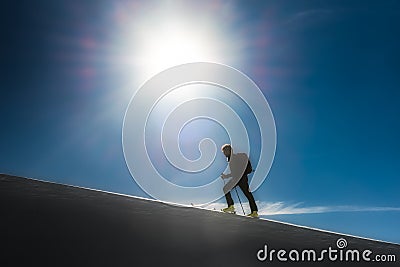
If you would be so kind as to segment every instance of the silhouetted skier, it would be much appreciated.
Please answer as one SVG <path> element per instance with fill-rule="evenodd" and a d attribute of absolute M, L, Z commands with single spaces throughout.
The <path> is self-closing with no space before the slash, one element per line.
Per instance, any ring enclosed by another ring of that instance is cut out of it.
<path fill-rule="evenodd" d="M 231 196 L 230 190 L 236 186 L 239 185 L 244 194 L 247 198 L 249 202 L 251 210 L 251 214 L 246 215 L 252 217 L 258 217 L 258 209 L 255 202 L 253 195 L 249 190 L 248 177 L 247 175 L 252 172 L 251 164 L 246 154 L 242 153 L 234 154 L 232 148 L 230 144 L 224 144 L 221 149 L 224 154 L 227 158 L 229 165 L 231 173 L 227 174 L 221 174 L 222 179 L 232 178 L 224 187 L 225 196 L 228 206 L 227 208 L 222 209 L 222 211 L 231 213 L 235 212 L 233 200 Z"/>

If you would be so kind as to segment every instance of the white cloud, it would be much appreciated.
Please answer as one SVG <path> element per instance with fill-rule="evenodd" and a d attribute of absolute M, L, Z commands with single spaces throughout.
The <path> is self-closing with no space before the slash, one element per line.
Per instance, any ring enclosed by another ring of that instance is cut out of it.
<path fill-rule="evenodd" d="M 326 18 L 332 14 L 333 12 L 332 10 L 322 9 L 312 9 L 310 10 L 302 11 L 295 14 L 286 21 L 286 24 L 290 24 L 294 23 L 297 24 L 301 22 L 304 23 L 310 23 L 312 22 L 319 23 L 322 19 Z"/>
<path fill-rule="evenodd" d="M 282 215 L 305 214 L 327 213 L 332 212 L 367 212 L 400 211 L 400 207 L 378 207 L 374 206 L 366 207 L 349 205 L 343 206 L 304 206 L 303 203 L 290 204 L 286 204 L 283 202 L 256 202 L 259 210 L 259 215 Z M 204 207 L 207 209 L 215 210 L 219 210 L 227 206 L 225 203 L 218 202 L 216 203 L 212 203 Z M 244 210 L 246 214 L 250 212 L 248 202 L 242 203 Z M 239 203 L 235 203 L 236 212 L 241 213 L 242 209 Z"/>

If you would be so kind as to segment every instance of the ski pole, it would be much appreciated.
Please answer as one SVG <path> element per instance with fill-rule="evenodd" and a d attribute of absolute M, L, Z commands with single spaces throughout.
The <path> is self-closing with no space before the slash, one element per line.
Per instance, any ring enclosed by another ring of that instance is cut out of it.
<path fill-rule="evenodd" d="M 237 190 L 236 186 L 234 187 L 239 201 L 244 215 L 245 215 L 245 214 L 241 201 L 238 193 Z"/>

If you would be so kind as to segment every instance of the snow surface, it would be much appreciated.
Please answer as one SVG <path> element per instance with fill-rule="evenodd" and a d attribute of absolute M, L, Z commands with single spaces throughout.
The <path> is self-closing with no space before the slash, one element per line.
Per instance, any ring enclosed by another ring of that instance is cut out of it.
<path fill-rule="evenodd" d="M 337 265 L 344 266 L 399 266 L 400 256 L 400 245 L 360 238 L 263 219 L 257 219 L 211 211 L 204 208 L 196 208 L 106 192 L 81 188 L 6 175 L 0 175 L 0 221 L 1 231 L 0 266 L 267 266 L 311 266 Z M 327 261 L 315 263 L 303 262 L 261 262 L 257 259 L 256 253 L 266 245 L 271 249 L 299 250 L 312 249 L 319 251 L 329 247 L 336 248 L 336 241 L 340 238 L 345 238 L 349 249 L 370 250 L 377 254 L 395 254 L 397 259 L 396 263 L 333 262 Z"/>

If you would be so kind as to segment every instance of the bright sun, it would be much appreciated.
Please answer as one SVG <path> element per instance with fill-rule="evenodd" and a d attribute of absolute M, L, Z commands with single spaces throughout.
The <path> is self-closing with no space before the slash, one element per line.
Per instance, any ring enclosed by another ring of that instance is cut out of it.
<path fill-rule="evenodd" d="M 142 39 L 140 40 L 141 46 L 139 49 L 140 53 L 136 58 L 144 69 L 142 70 L 148 75 L 152 75 L 173 66 L 189 62 L 204 61 L 217 61 L 218 59 L 216 49 L 219 45 L 213 42 L 212 38 L 205 36 L 205 34 L 198 29 L 190 30 L 178 25 L 170 25 L 167 27 L 158 28 L 157 31 L 150 31 L 142 34 Z"/>
<path fill-rule="evenodd" d="M 190 32 L 186 32 L 178 28 L 174 28 L 163 32 L 155 36 L 150 37 L 148 43 L 148 53 L 145 57 L 148 61 L 150 67 L 156 69 L 164 69 L 171 66 L 187 62 L 202 60 L 210 57 L 211 52 L 206 41 L 200 39 L 194 34 Z"/>
<path fill-rule="evenodd" d="M 188 8 L 192 10 L 196 8 L 196 4 L 192 3 L 181 4 L 168 2 L 168 5 L 161 5 L 146 7 L 145 3 L 133 8 L 125 7 L 120 9 L 119 14 L 121 22 L 117 32 L 115 52 L 118 63 L 122 63 L 132 69 L 132 78 L 137 82 L 141 83 L 158 73 L 168 68 L 181 64 L 192 62 L 216 62 L 234 66 L 241 63 L 242 38 L 237 38 L 236 31 L 226 27 L 226 19 L 235 16 L 227 14 L 223 16 L 215 16 L 212 12 L 200 14 L 196 16 L 188 16 L 189 12 L 184 12 Z M 141 12 L 134 10 L 143 10 Z"/>

